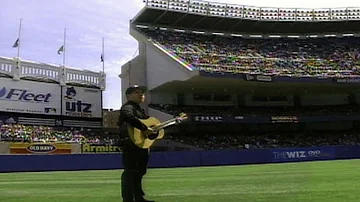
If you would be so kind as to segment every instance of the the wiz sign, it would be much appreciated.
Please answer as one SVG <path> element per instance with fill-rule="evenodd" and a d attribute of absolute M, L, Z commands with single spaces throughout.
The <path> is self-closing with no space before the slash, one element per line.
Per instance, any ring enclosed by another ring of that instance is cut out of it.
<path fill-rule="evenodd" d="M 276 159 L 295 159 L 312 158 L 321 157 L 321 151 L 319 150 L 314 150 L 304 151 L 298 150 L 300 151 L 289 151 L 277 152 L 273 152 L 275 160 Z"/>

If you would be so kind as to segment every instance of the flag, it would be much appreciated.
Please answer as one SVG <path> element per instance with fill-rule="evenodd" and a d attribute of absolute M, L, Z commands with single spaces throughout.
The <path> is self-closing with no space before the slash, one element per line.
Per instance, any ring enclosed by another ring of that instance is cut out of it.
<path fill-rule="evenodd" d="M 64 46 L 62 45 L 59 49 L 57 53 L 60 54 L 62 53 L 59 53 L 64 51 Z"/>
<path fill-rule="evenodd" d="M 101 54 L 101 62 L 104 62 L 104 56 L 105 55 Z"/>
<path fill-rule="evenodd" d="M 12 47 L 15 48 L 19 46 L 19 37 L 15 42 Z"/>

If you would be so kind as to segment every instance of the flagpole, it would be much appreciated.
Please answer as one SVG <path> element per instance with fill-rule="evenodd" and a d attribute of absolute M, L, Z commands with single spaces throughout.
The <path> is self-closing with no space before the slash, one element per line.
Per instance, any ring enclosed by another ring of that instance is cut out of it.
<path fill-rule="evenodd" d="M 105 62 L 104 46 L 104 37 L 102 37 L 102 52 L 101 59 L 103 67 L 102 66 L 103 70 L 103 75 L 101 75 L 100 84 L 102 91 L 101 89 L 101 94 L 102 98 L 104 97 L 104 93 L 103 88 L 105 88 L 105 84 L 106 85 L 104 80 L 105 76 L 104 70 Z M 101 106 L 103 106 L 103 99 L 101 99 Z M 102 119 L 104 116 L 104 112 L 102 109 Z"/>
<path fill-rule="evenodd" d="M 63 51 L 63 67 L 65 68 L 66 63 L 65 65 L 66 60 L 65 62 L 66 55 L 65 57 L 66 53 L 66 27 L 64 30 L 64 36 Z"/>
<path fill-rule="evenodd" d="M 102 39 L 102 56 L 103 70 L 103 74 L 104 72 L 104 67 L 105 69 L 104 65 L 105 61 L 104 63 L 105 59 L 104 52 L 104 36 Z"/>
<path fill-rule="evenodd" d="M 19 61 L 20 59 L 20 51 L 21 39 L 20 41 L 21 31 L 22 19 L 20 19 L 19 32 L 18 40 L 19 39 L 18 46 L 17 57 Z"/>

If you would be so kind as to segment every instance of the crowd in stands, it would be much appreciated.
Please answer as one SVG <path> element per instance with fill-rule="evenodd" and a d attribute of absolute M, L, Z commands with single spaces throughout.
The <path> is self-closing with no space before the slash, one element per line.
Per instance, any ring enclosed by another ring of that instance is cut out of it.
<path fill-rule="evenodd" d="M 171 105 L 149 104 L 150 107 L 172 115 L 177 115 L 182 112 L 189 114 L 210 115 L 251 115 L 296 115 L 321 115 L 326 114 L 337 115 L 335 114 L 343 115 L 360 114 L 360 107 L 357 105 L 349 105 L 327 106 L 317 106 L 295 107 L 249 107 L 227 106 L 206 106 L 206 109 L 202 106 L 185 106 Z"/>
<path fill-rule="evenodd" d="M 209 150 L 220 150 L 243 149 L 251 149 L 256 148 L 260 149 L 271 148 L 279 148 L 302 147 L 327 146 L 332 145 L 360 145 L 360 132 L 348 132 L 340 133 L 342 132 L 331 133 L 317 132 L 319 133 L 311 132 L 307 132 L 305 133 L 290 133 L 286 134 L 274 133 L 254 135 L 242 134 L 201 134 L 195 133 L 180 135 L 182 134 L 170 135 L 166 137 L 172 140 Z"/>
<path fill-rule="evenodd" d="M 52 127 L 42 126 L 30 126 L 18 124 L 5 124 L 0 126 L 0 141 L 15 142 L 27 142 L 31 143 L 38 142 L 46 143 L 50 142 L 63 143 L 93 143 L 98 144 L 107 143 L 111 143 L 115 141 L 113 138 L 106 137 L 102 134 L 97 135 L 89 132 L 85 130 L 65 129 L 57 129 Z"/>
<path fill-rule="evenodd" d="M 145 34 L 155 42 L 161 45 L 168 50 L 174 53 L 198 69 L 211 72 L 223 72 L 272 75 L 298 77 L 360 77 L 360 38 L 354 37 L 334 38 L 336 37 L 299 39 L 297 38 L 270 38 L 266 39 L 258 38 L 227 37 L 223 36 L 176 32 L 157 30 L 139 29 L 139 31 Z"/>
<path fill-rule="evenodd" d="M 273 148 L 296 147 L 307 147 L 333 145 L 360 145 L 360 132 L 334 132 L 336 133 L 322 132 L 290 133 L 286 134 L 273 132 L 264 134 L 254 134 L 214 133 L 210 134 L 206 133 L 197 132 L 195 133 L 189 133 L 167 134 L 165 138 L 170 140 L 208 150 L 250 149 L 253 148 Z M 40 142 L 45 143 L 54 142 L 59 143 L 64 142 L 71 143 L 75 142 L 80 143 L 111 144 L 121 145 L 121 140 L 124 138 L 118 134 L 114 134 L 110 135 L 105 133 L 101 135 L 96 135 L 88 133 L 85 131 L 79 131 L 71 129 L 65 130 L 57 130 L 51 127 L 37 126 L 28 126 L 16 124 L 11 125 L 2 125 L 0 129 L 0 141 L 13 142 Z"/>

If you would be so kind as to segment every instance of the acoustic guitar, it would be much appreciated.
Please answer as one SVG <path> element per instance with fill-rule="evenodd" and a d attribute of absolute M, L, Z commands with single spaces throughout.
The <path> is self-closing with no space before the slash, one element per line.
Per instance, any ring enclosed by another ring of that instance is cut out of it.
<path fill-rule="evenodd" d="M 158 119 L 154 117 L 150 117 L 147 119 L 138 119 L 149 128 L 151 128 L 154 132 L 151 134 L 147 136 L 142 133 L 142 131 L 130 125 L 127 127 L 130 138 L 136 146 L 137 146 L 144 149 L 150 148 L 154 142 L 155 141 L 163 138 L 165 134 L 164 128 L 165 128 L 172 125 L 181 123 L 182 121 L 187 119 L 187 115 L 183 113 L 180 114 L 180 115 L 174 118 L 161 123 Z"/>

